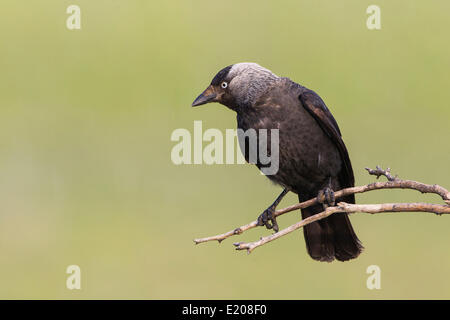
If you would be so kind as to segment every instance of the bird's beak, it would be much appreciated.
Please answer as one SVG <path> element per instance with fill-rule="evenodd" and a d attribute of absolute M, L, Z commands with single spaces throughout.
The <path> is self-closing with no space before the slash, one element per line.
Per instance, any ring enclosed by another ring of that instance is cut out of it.
<path fill-rule="evenodd" d="M 217 95 L 213 86 L 211 84 L 207 89 L 202 92 L 194 101 L 192 104 L 192 108 L 193 107 L 205 104 L 212 102 L 215 102 L 216 100 Z"/>

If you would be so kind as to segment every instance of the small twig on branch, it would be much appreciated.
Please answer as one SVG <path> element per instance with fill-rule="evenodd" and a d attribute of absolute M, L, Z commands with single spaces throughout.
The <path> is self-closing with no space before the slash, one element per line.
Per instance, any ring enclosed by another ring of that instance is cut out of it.
<path fill-rule="evenodd" d="M 235 243 L 236 249 L 241 250 L 246 249 L 249 253 L 256 248 L 281 237 L 312 222 L 325 218 L 337 212 L 345 212 L 349 213 L 362 212 L 371 214 L 385 212 L 428 212 L 438 214 L 450 214 L 450 192 L 444 188 L 438 185 L 430 185 L 411 180 L 403 180 L 391 175 L 389 168 L 384 170 L 377 166 L 375 170 L 366 168 L 369 174 L 377 176 L 377 180 L 380 176 L 384 176 L 389 180 L 385 182 L 377 182 L 362 186 L 348 188 L 335 192 L 335 198 L 338 199 L 350 194 L 361 193 L 375 190 L 386 189 L 409 189 L 418 191 L 422 193 L 431 193 L 438 194 L 446 203 L 446 205 L 422 203 L 402 203 L 368 204 L 352 204 L 341 202 L 337 206 L 329 207 L 324 211 L 308 218 L 266 237 L 262 237 L 259 241 L 247 243 Z M 258 226 L 258 221 L 252 222 L 225 233 L 210 237 L 197 239 L 193 240 L 197 244 L 210 241 L 216 241 L 220 242 L 229 237 L 240 234 L 248 230 Z M 275 211 L 273 215 L 277 217 L 291 211 L 306 208 L 319 202 L 315 198 Z"/>
<path fill-rule="evenodd" d="M 365 168 L 368 172 L 370 175 L 374 175 L 378 178 L 383 175 L 384 176 L 389 180 L 387 181 L 394 181 L 398 178 L 397 174 L 395 177 L 390 174 L 391 169 L 389 168 L 388 168 L 385 170 L 384 170 L 379 166 L 377 164 L 375 171 L 374 169 L 366 168 Z"/>

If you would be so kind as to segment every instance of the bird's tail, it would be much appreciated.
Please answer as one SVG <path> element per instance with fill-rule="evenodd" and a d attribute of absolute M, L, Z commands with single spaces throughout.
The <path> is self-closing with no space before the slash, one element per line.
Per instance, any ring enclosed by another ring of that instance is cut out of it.
<path fill-rule="evenodd" d="M 307 251 L 312 258 L 319 261 L 325 261 L 330 262 L 336 259 L 340 261 L 346 261 L 358 257 L 364 248 L 356 235 L 346 212 L 340 212 L 318 221 L 307 225 L 303 228 Z M 303 219 L 323 211 L 323 206 L 319 204 L 301 210 Z M 314 197 L 299 196 L 300 203 Z M 354 203 L 354 196 L 347 199 L 342 197 L 342 201 Z"/>

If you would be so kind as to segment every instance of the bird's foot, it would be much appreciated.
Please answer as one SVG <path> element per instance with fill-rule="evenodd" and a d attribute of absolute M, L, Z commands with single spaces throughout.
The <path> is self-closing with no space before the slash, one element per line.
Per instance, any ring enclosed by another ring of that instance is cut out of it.
<path fill-rule="evenodd" d="M 272 229 L 276 232 L 278 232 L 279 228 L 274 214 L 277 206 L 283 198 L 289 191 L 286 187 L 282 192 L 272 204 L 270 207 L 269 207 L 259 216 L 257 220 L 258 226 L 266 226 L 267 229 Z"/>
<path fill-rule="evenodd" d="M 335 204 L 335 195 L 333 190 L 329 187 L 325 187 L 324 189 L 320 190 L 317 197 L 317 201 L 323 205 L 324 209 L 325 209 L 330 206 L 334 206 Z"/>
<path fill-rule="evenodd" d="M 258 226 L 266 226 L 267 229 L 273 229 L 276 233 L 279 230 L 278 225 L 276 219 L 275 215 L 274 217 L 275 207 L 271 206 L 268 208 L 258 217 L 257 222 L 258 222 Z"/>

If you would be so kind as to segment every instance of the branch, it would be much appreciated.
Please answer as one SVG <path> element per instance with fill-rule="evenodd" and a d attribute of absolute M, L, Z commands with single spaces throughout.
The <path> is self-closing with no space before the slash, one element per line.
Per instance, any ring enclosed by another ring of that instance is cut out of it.
<path fill-rule="evenodd" d="M 335 198 L 338 199 L 351 194 L 362 193 L 375 190 L 386 189 L 409 189 L 418 191 L 422 193 L 433 193 L 439 195 L 447 205 L 420 203 L 410 203 L 360 204 L 352 204 L 341 202 L 337 206 L 329 207 L 322 212 L 307 218 L 278 232 L 266 237 L 262 237 L 259 241 L 248 243 L 239 242 L 234 244 L 237 250 L 242 250 L 246 249 L 249 253 L 258 247 L 281 237 L 312 222 L 325 218 L 337 212 L 345 212 L 350 213 L 361 212 L 373 214 L 384 212 L 428 212 L 438 214 L 450 214 L 450 192 L 444 188 L 438 185 L 430 185 L 411 180 L 403 180 L 391 175 L 389 168 L 384 170 L 377 166 L 375 170 L 367 168 L 366 169 L 370 175 L 374 175 L 378 178 L 383 175 L 389 180 L 385 182 L 377 182 L 362 186 L 348 188 L 335 192 Z M 209 237 L 194 240 L 195 244 L 217 240 L 219 243 L 225 239 L 235 235 L 239 235 L 248 230 L 258 226 L 257 220 L 225 233 Z M 300 209 L 306 208 L 318 203 L 317 197 L 276 211 L 272 214 L 277 217 L 289 212 Z"/>
<path fill-rule="evenodd" d="M 393 203 L 360 205 L 341 202 L 337 206 L 329 207 L 324 211 L 309 217 L 289 227 L 271 235 L 262 238 L 258 241 L 247 243 L 240 242 L 233 244 L 236 246 L 236 250 L 246 250 L 250 254 L 255 248 L 279 238 L 300 228 L 315 221 L 323 219 L 334 213 L 341 212 L 353 213 L 360 212 L 374 214 L 384 212 L 428 212 L 435 213 L 439 215 L 444 214 L 450 214 L 450 206 L 424 203 Z"/>
<path fill-rule="evenodd" d="M 411 180 L 401 180 L 397 176 L 393 177 L 390 173 L 390 168 L 384 170 L 377 166 L 375 170 L 366 168 L 369 174 L 377 177 L 384 176 L 389 180 L 385 182 L 376 182 L 363 186 L 348 188 L 335 192 L 335 198 L 338 199 L 351 194 L 368 192 L 369 191 L 385 189 L 409 189 L 418 191 L 422 193 L 434 193 L 438 195 L 449 205 L 450 205 L 450 192 L 444 188 L 435 184 L 431 185 Z M 343 211 L 334 207 L 330 207 L 325 211 L 317 214 L 299 222 L 286 229 L 280 231 L 268 237 L 276 236 L 275 239 L 294 230 L 302 227 L 307 224 L 327 217 L 331 214 Z M 195 244 L 212 241 L 218 241 L 219 243 L 232 236 L 241 234 L 246 231 L 259 226 L 257 220 L 235 229 L 215 236 L 197 239 L 194 240 Z M 277 217 L 292 211 L 306 208 L 318 203 L 317 197 L 304 202 L 298 203 L 280 210 L 275 211 L 273 215 Z M 424 206 L 411 203 L 408 211 L 429 212 L 440 214 L 447 213 L 449 206 L 440 206 L 438 212 L 427 210 L 421 210 L 421 208 L 431 208 Z M 361 212 L 365 212 L 360 205 L 350 205 L 354 208 L 359 207 Z M 397 204 L 396 208 L 405 208 L 405 204 Z M 290 231 L 285 231 L 299 224 L 302 224 Z M 411 210 L 411 204 L 415 209 Z M 390 212 L 388 211 L 379 211 L 382 212 Z M 281 232 L 285 232 L 278 236 Z M 330 214 L 323 214 L 327 212 Z"/>

